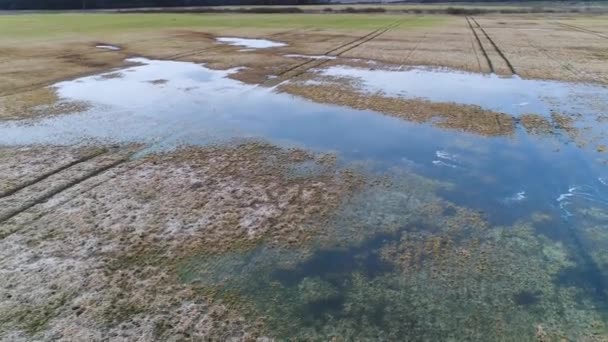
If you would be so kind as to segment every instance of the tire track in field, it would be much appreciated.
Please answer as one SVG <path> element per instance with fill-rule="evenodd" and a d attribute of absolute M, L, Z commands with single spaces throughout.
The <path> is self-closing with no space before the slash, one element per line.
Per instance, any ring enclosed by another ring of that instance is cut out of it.
<path fill-rule="evenodd" d="M 100 174 L 121 164 L 129 160 L 134 152 L 131 152 L 121 156 L 120 154 L 125 151 L 118 151 L 116 154 L 116 160 L 111 160 L 99 165 L 93 165 L 92 170 L 83 170 L 75 177 L 71 179 L 65 180 L 65 183 L 52 188 L 47 191 L 32 195 L 33 199 L 27 199 L 12 209 L 7 210 L 0 214 L 0 224 L 5 222 L 31 208 L 47 201 L 58 194 Z M 51 177 L 50 174 L 48 177 L 44 178 L 39 182 L 31 184 L 15 192 L 13 196 L 21 191 L 27 191 L 30 187 L 43 181 Z M 0 232 L 0 238 L 5 237 L 4 233 Z M 78 163 L 77 163 L 71 167 L 78 167 Z M 70 167 L 63 170 L 69 171 Z M 53 175 L 60 175 L 60 173 L 56 173 Z"/>
<path fill-rule="evenodd" d="M 45 172 L 33 179 L 19 184 L 13 188 L 6 191 L 0 194 L 0 199 L 6 197 L 10 196 L 19 191 L 27 187 L 35 184 L 73 166 L 87 161 L 91 159 L 107 152 L 104 148 L 103 150 L 98 151 L 77 159 L 69 163 L 63 165 L 50 171 Z"/>
<path fill-rule="evenodd" d="M 472 32 L 483 55 L 489 68 L 491 73 L 495 73 L 494 67 L 491 60 L 478 35 L 471 23 L 471 22 L 468 17 L 464 16 L 467 22 L 469 27 Z"/>
<path fill-rule="evenodd" d="M 345 53 L 354 49 L 374 39 L 388 31 L 400 25 L 399 20 L 386 26 L 375 30 L 361 37 L 359 37 L 349 42 L 342 44 L 339 46 L 331 49 L 322 54 L 322 56 L 333 57 L 339 57 Z M 306 72 L 312 68 L 318 67 L 328 62 L 328 59 L 313 59 L 297 64 L 284 70 L 277 74 L 277 78 L 262 83 L 262 85 L 269 86 L 273 86 L 285 81 L 299 76 Z M 293 71 L 297 71 L 292 75 L 287 75 Z"/>
<path fill-rule="evenodd" d="M 390 30 L 400 25 L 400 22 L 395 22 L 382 29 L 381 31 L 363 38 L 363 39 L 351 46 L 347 46 L 345 50 L 338 52 L 340 53 L 333 54 L 335 56 L 340 56 L 345 53 L 352 50 L 357 47 L 366 43 L 372 40 Z M 328 55 L 333 55 L 331 54 L 336 51 L 335 50 L 330 53 L 325 53 Z"/>
<path fill-rule="evenodd" d="M 357 38 L 349 42 L 345 43 L 322 54 L 324 56 L 333 56 L 330 54 L 338 50 L 346 47 L 350 44 L 357 42 L 362 39 L 368 38 L 370 36 L 382 30 L 384 28 L 380 28 L 369 33 L 362 37 Z M 303 66 L 310 64 L 320 61 L 312 59 L 307 61 L 297 64 L 282 71 L 277 74 L 278 77 L 280 77 L 291 71 Z"/>
<path fill-rule="evenodd" d="M 422 41 L 426 39 L 426 36 L 429 34 L 426 32 L 421 36 L 423 37 L 417 40 L 419 41 L 416 41 L 416 44 L 400 62 L 399 70 L 403 70 L 403 66 L 410 58 L 418 48 L 418 47 Z"/>
<path fill-rule="evenodd" d="M 477 61 L 478 67 L 479 72 L 483 72 L 482 70 L 481 63 L 477 49 L 475 47 L 475 42 L 473 37 L 471 34 L 470 39 L 471 45 Z"/>
<path fill-rule="evenodd" d="M 558 25 L 568 29 L 577 31 L 590 34 L 599 37 L 606 39 L 608 39 L 608 35 L 581 27 L 569 24 L 558 22 L 557 23 Z"/>
<path fill-rule="evenodd" d="M 566 63 L 560 62 L 562 61 L 557 61 L 554 55 L 550 54 L 546 49 L 533 43 L 529 36 L 528 37 L 525 33 L 523 34 L 529 46 L 539 51 L 545 55 L 549 61 L 554 61 L 564 69 L 566 70 L 574 76 L 577 80 L 578 81 L 580 81 L 581 77 L 581 72 L 580 72 Z"/>
<path fill-rule="evenodd" d="M 415 45 L 400 62 L 400 67 L 399 69 L 401 70 L 406 62 L 408 61 L 411 56 L 417 49 L 421 42 L 426 38 L 427 34 L 426 31 L 423 35 L 423 37 L 418 40 Z"/>
<path fill-rule="evenodd" d="M 500 57 L 502 58 L 513 75 L 517 75 L 515 69 L 504 53 L 502 51 L 481 25 L 476 21 L 474 17 L 470 17 L 471 19 L 481 31 L 491 44 Z"/>
<path fill-rule="evenodd" d="M 32 216 L 23 222 L 15 223 L 17 222 L 7 222 L 21 214 L 26 214 L 26 212 L 36 206 L 45 203 L 43 202 L 39 203 L 27 209 L 5 221 L 0 223 L 0 240 L 9 236 L 17 232 L 23 232 L 29 230 L 32 226 L 32 224 L 49 214 L 55 209 L 65 205 L 76 199 L 80 196 L 96 188 L 137 167 L 137 165 L 133 165 L 110 175 L 107 179 L 103 179 L 93 184 L 89 185 L 78 191 L 73 195 L 66 198 L 55 203 L 51 207 L 41 208 L 39 212 L 30 214 Z M 69 190 L 78 186 L 82 185 L 87 181 L 93 179 L 92 177 L 81 182 L 66 190 Z M 111 168 L 100 173 L 99 175 L 111 170 Z M 8 226 L 2 227 L 3 224 L 8 224 Z M 13 229 L 9 228 L 12 223 Z"/>
<path fill-rule="evenodd" d="M 548 61 L 553 61 L 559 66 L 563 69 L 567 71 L 575 77 L 577 82 L 583 81 L 590 78 L 597 82 L 606 82 L 606 79 L 593 73 L 589 73 L 585 71 L 577 69 L 566 60 L 561 59 L 554 54 L 550 53 L 547 49 L 541 46 L 537 45 L 531 40 L 529 36 L 524 33 L 522 33 L 529 46 L 539 51 L 546 56 Z"/>

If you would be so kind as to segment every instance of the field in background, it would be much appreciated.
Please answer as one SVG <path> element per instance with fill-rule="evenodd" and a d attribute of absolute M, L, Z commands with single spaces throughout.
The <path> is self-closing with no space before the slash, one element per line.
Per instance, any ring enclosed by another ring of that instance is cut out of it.
<path fill-rule="evenodd" d="M 0 40 L 41 39 L 56 37 L 61 37 L 116 33 L 127 34 L 134 31 L 143 30 L 187 29 L 198 30 L 204 30 L 210 28 L 263 28 L 299 28 L 336 29 L 346 30 L 353 29 L 374 29 L 403 18 L 395 15 L 363 15 L 347 14 L 333 15 L 267 14 L 184 14 L 162 13 L 140 14 L 101 14 L 97 13 L 81 14 L 74 13 L 70 14 L 30 14 L 0 17 L 0 29 L 3 33 Z M 418 27 L 427 27 L 440 23 L 444 18 L 436 16 L 410 17 L 403 21 L 401 28 Z"/>
<path fill-rule="evenodd" d="M 607 16 L 590 16 L 582 14 L 538 15 L 531 14 L 475 16 L 392 14 L 246 14 L 116 13 L 54 13 L 0 16 L 0 68 L 2 80 L 0 94 L 10 94 L 60 80 L 121 65 L 126 56 L 140 56 L 201 62 L 220 68 L 244 66 L 250 68 L 242 73 L 241 79 L 259 83 L 270 75 L 295 66 L 293 59 L 285 58 L 283 54 L 305 54 L 322 55 L 342 47 L 351 47 L 339 56 L 371 60 L 393 66 L 412 65 L 444 66 L 462 70 L 503 74 L 517 74 L 524 77 L 600 82 L 606 82 L 606 44 L 608 33 Z M 217 45 L 214 38 L 218 36 L 234 36 L 280 40 L 288 44 L 285 48 L 263 51 L 242 51 L 235 47 Z M 99 43 L 121 46 L 121 51 L 104 51 L 94 47 Z"/>

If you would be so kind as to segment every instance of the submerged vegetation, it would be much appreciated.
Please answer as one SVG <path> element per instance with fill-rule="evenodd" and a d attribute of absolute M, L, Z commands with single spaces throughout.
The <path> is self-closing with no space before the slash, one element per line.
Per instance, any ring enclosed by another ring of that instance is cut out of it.
<path fill-rule="evenodd" d="M 350 202 L 334 217 L 326 232 L 330 238 L 320 238 L 311 245 L 298 249 L 280 249 L 261 247 L 245 252 L 234 252 L 224 255 L 191 259 L 180 271 L 183 281 L 200 286 L 222 303 L 251 313 L 255 317 L 264 317 L 264 327 L 271 336 L 309 340 L 405 340 L 561 340 L 601 340 L 606 332 L 604 307 L 596 307 L 597 297 L 583 288 L 562 282 L 561 276 L 570 269 L 581 268 L 579 252 L 572 241 L 555 241 L 536 232 L 534 226 L 548 222 L 546 217 L 535 216 L 510 226 L 490 227 L 480 215 L 429 196 L 431 183 L 419 178 L 407 178 L 406 184 L 401 177 L 389 186 L 374 187 Z"/>

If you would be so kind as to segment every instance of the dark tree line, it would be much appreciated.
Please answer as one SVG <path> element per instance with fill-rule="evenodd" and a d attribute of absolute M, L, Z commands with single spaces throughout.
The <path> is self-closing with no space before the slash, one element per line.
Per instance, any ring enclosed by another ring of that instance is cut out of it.
<path fill-rule="evenodd" d="M 0 0 L 0 10 L 26 9 L 45 9 L 49 10 L 74 9 L 128 8 L 147 7 L 172 7 L 195 6 L 233 6 L 244 5 L 248 6 L 257 5 L 263 6 L 286 5 L 290 6 L 314 4 L 341 3 L 346 3 L 361 2 L 369 4 L 377 4 L 380 0 L 291 0 Z M 464 0 L 389 0 L 386 2 L 401 3 L 419 2 L 423 3 L 446 2 L 452 2 L 457 3 Z M 497 2 L 506 0 L 465 0 L 468 2 Z M 532 0 L 510 0 L 516 2 L 522 3 Z M 558 0 L 549 0 L 553 2 L 561 2 Z M 563 2 L 570 2 L 565 0 L 561 0 Z M 584 3 L 586 1 L 575 1 Z"/>
<path fill-rule="evenodd" d="M 89 9 L 112 8 L 160 7 L 198 6 L 243 5 L 260 5 L 264 6 L 283 5 L 300 5 L 328 3 L 328 0 L 0 0 L 0 9 L 10 10 L 15 9 Z"/>

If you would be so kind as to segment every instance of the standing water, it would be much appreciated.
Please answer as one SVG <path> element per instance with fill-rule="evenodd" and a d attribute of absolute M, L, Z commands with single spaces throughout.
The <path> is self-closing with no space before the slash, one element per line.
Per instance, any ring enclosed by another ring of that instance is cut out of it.
<path fill-rule="evenodd" d="M 263 139 L 281 146 L 294 146 L 322 152 L 335 152 L 344 166 L 365 164 L 366 173 L 391 176 L 394 186 L 370 188 L 346 203 L 328 223 L 326 238 L 310 251 L 261 245 L 255 250 L 189 259 L 183 266 L 182 281 L 219 287 L 251 304 L 277 337 L 327 340 L 337 336 L 351 340 L 495 340 L 507 337 L 511 340 L 532 340 L 548 331 L 576 341 L 606 335 L 606 310 L 608 306 L 608 172 L 600 154 L 590 148 L 579 147 L 566 134 L 533 135 L 518 127 L 512 136 L 487 137 L 406 121 L 370 111 L 317 103 L 274 90 L 248 85 L 227 77 L 236 70 L 216 71 L 192 63 L 131 59 L 141 64 L 121 71 L 119 77 L 90 76 L 54 85 L 61 99 L 87 102 L 92 106 L 84 112 L 29 121 L 0 124 L 0 144 L 75 144 L 92 141 L 149 144 L 149 150 L 166 150 L 181 144 L 201 145 L 250 138 Z M 467 74 L 443 70 L 371 71 L 339 67 L 322 70 L 323 75 L 358 78 L 364 91 L 392 96 L 471 105 L 516 116 L 531 112 L 544 116 L 556 111 L 597 117 L 602 107 L 571 99 L 593 98 L 608 103 L 608 91 L 605 87 Z"/>
<path fill-rule="evenodd" d="M 237 46 L 255 49 L 259 49 L 275 47 L 282 47 L 287 45 L 286 43 L 263 39 L 240 38 L 236 37 L 218 37 L 216 40 L 221 43 Z"/>

